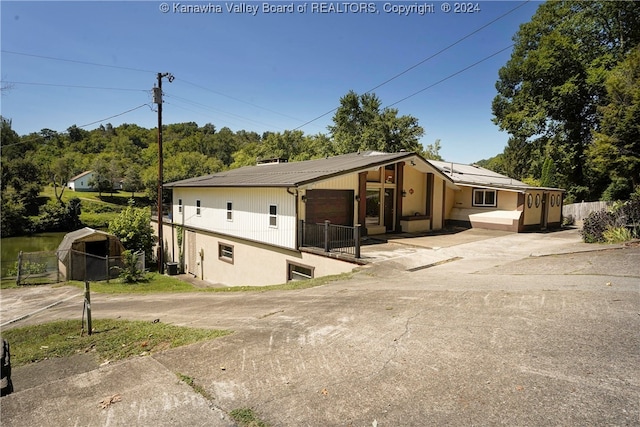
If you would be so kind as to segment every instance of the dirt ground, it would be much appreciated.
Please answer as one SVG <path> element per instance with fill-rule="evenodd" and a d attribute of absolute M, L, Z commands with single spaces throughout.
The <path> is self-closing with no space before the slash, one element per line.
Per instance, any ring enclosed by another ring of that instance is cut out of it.
<path fill-rule="evenodd" d="M 227 294 L 127 295 L 92 295 L 94 317 L 152 320 L 197 327 L 231 329 L 234 333 L 223 338 L 103 366 L 101 361 L 81 356 L 71 360 L 49 361 L 13 370 L 15 393 L 0 400 L 3 426 L 124 425 L 234 425 L 227 414 L 237 408 L 250 408 L 270 426 L 293 426 L 558 425 L 640 425 L 640 246 L 596 247 L 582 244 L 574 231 L 547 234 L 497 235 L 476 239 L 462 238 L 460 244 L 443 247 L 426 242 L 393 240 L 380 247 L 367 249 L 371 264 L 357 272 L 353 278 L 306 290 Z M 61 288 L 2 290 L 2 322 L 20 317 L 20 313 L 36 313 L 3 327 L 12 327 L 81 315 L 82 302 L 75 289 Z M 175 373 L 191 376 L 213 398 L 209 401 L 178 380 Z M 120 399 L 104 408 L 98 404 L 103 398 L 118 395 Z M 35 309 L 65 300 L 37 314 Z"/>

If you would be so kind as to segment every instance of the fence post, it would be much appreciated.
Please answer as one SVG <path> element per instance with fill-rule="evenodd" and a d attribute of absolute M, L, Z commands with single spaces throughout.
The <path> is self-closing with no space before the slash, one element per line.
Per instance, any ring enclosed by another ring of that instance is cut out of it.
<path fill-rule="evenodd" d="M 360 224 L 356 224 L 354 228 L 354 234 L 355 254 L 355 258 L 359 259 L 361 256 L 360 245 L 361 239 L 361 235 Z"/>
<path fill-rule="evenodd" d="M 85 302 L 84 300 L 85 305 L 85 309 L 87 317 L 87 325 L 88 335 L 92 335 L 92 328 L 91 311 L 90 294 L 90 290 L 89 281 L 85 281 Z"/>
<path fill-rule="evenodd" d="M 330 251 L 329 232 L 329 227 L 330 221 L 325 219 L 324 224 L 324 249 L 325 253 Z"/>
<path fill-rule="evenodd" d="M 22 263 L 23 253 L 24 252 L 20 251 L 18 257 L 17 273 L 16 282 L 17 285 L 20 285 L 21 277 Z"/>

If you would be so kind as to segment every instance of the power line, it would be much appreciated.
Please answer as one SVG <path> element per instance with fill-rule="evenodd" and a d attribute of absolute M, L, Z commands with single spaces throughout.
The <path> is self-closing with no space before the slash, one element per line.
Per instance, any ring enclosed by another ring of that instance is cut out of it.
<path fill-rule="evenodd" d="M 275 126 L 262 122 L 258 121 L 239 115 L 212 107 L 198 102 L 194 101 L 178 96 L 165 93 L 166 96 L 193 106 L 207 110 L 213 111 L 217 113 L 226 115 L 230 116 L 249 122 L 256 124 L 267 126 L 272 128 Z M 171 104 L 175 106 L 179 106 L 175 104 Z"/>
<path fill-rule="evenodd" d="M 514 43 L 508 46 L 462 69 L 432 84 L 409 95 L 393 103 L 387 105 L 387 107 L 390 107 L 406 100 L 445 81 L 450 79 L 464 72 L 497 55 L 513 47 Z"/>
<path fill-rule="evenodd" d="M 216 94 L 245 104 L 250 106 L 270 112 L 290 119 L 298 121 L 302 121 L 301 119 L 293 117 L 259 105 L 231 96 L 197 84 L 188 81 L 183 79 L 178 78 L 176 79 L 185 83 L 193 86 Z"/>
<path fill-rule="evenodd" d="M 484 29 L 530 2 L 530 0 L 526 0 L 514 8 L 499 16 L 486 24 L 466 35 L 435 53 L 413 65 L 365 92 L 365 93 L 369 93 L 378 88 L 381 87 L 432 59 L 441 54 Z M 336 107 L 312 119 L 293 129 L 293 130 L 297 130 L 326 116 L 336 111 L 340 107 Z M 395 105 L 403 100 L 401 100 L 391 105 Z"/>
<path fill-rule="evenodd" d="M 364 93 L 371 92 L 403 75 L 450 49 L 465 40 L 510 14 L 527 4 L 531 0 L 527 0 L 516 7 L 499 16 L 486 24 L 461 38 L 437 52 L 413 65 L 401 72 L 388 79 Z"/>
<path fill-rule="evenodd" d="M 99 120 L 86 124 L 78 126 L 79 127 L 85 127 L 98 123 L 117 117 L 118 117 L 141 108 L 145 106 L 151 107 L 149 104 L 145 103 L 136 107 L 123 112 L 118 114 L 113 115 L 109 117 Z"/>
<path fill-rule="evenodd" d="M 96 63 L 92 62 L 61 58 L 26 53 L 7 50 L 2 49 L 0 52 L 10 54 L 43 59 L 66 62 L 87 65 L 120 69 L 139 72 L 151 73 L 156 74 L 156 72 L 149 70 L 142 69 L 130 67 L 126 67 L 113 65 Z"/>
<path fill-rule="evenodd" d="M 62 84 L 35 82 L 9 81 L 2 80 L 1 83 L 15 84 L 20 85 L 34 85 L 39 86 L 62 87 L 68 88 L 91 89 L 104 90 L 127 91 L 136 91 L 149 92 L 149 90 L 126 88 L 107 87 L 91 86 L 78 85 Z"/>
<path fill-rule="evenodd" d="M 140 72 L 157 74 L 155 71 L 148 70 L 130 67 L 117 66 L 113 65 L 90 62 L 41 55 L 5 50 L 0 50 L 0 52 L 5 53 L 29 57 L 58 61 L 74 63 L 101 67 L 105 67 Z M 246 101 L 241 99 L 189 81 L 181 78 L 176 78 L 178 80 L 195 87 L 245 104 L 266 111 L 300 122 L 302 120 L 265 107 Z M 14 82 L 14 83 L 28 84 L 32 84 L 30 83 Z M 96 88 L 94 87 L 86 87 L 89 88 Z"/>
<path fill-rule="evenodd" d="M 146 106 L 152 107 L 146 103 L 136 107 L 100 120 L 95 121 L 87 124 L 77 126 L 75 127 L 82 128 L 111 119 L 112 118 L 118 117 L 134 111 L 143 107 Z M 2 148 L 34 142 L 45 137 L 41 136 L 37 136 L 37 137 L 10 144 L 1 144 L 0 147 Z"/>

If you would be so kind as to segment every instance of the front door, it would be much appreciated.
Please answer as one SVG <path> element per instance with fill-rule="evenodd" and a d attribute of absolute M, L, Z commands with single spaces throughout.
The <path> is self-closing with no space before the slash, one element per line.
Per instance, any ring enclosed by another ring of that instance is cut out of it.
<path fill-rule="evenodd" d="M 395 227 L 394 204 L 394 189 L 384 188 L 384 221 L 387 232 L 393 232 Z"/>
<path fill-rule="evenodd" d="M 544 230 L 547 228 L 548 220 L 548 205 L 547 200 L 548 202 L 549 193 L 544 192 L 546 193 L 543 193 L 541 203 L 542 203 L 541 210 L 541 229 Z"/>

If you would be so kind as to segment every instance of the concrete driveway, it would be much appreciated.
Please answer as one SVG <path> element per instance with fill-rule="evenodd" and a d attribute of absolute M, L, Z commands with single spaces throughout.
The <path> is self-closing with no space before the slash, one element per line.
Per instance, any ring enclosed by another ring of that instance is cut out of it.
<path fill-rule="evenodd" d="M 360 269 L 353 278 L 301 291 L 230 294 L 126 295 L 91 295 L 94 317 L 154 320 L 180 325 L 234 330 L 231 336 L 99 367 L 102 362 L 85 355 L 62 361 L 51 360 L 14 370 L 15 393 L 2 398 L 2 424 L 11 426 L 122 425 L 233 425 L 227 414 L 237 408 L 250 408 L 271 426 L 577 425 L 638 425 L 640 421 L 640 298 L 640 246 L 595 246 L 581 243 L 575 230 L 543 234 L 498 234 L 478 239 L 460 235 L 460 244 L 440 246 L 431 241 L 393 239 L 383 246 L 366 248 L 371 265 Z M 80 318 L 82 306 L 81 297 L 73 298 L 74 289 L 45 287 L 2 291 L 2 322 L 63 299 L 61 303 L 4 327 L 13 327 L 63 318 Z M 190 376 L 213 397 L 209 401 L 177 379 L 176 372 Z M 120 399 L 104 409 L 98 404 L 103 398 L 117 395 Z"/>

